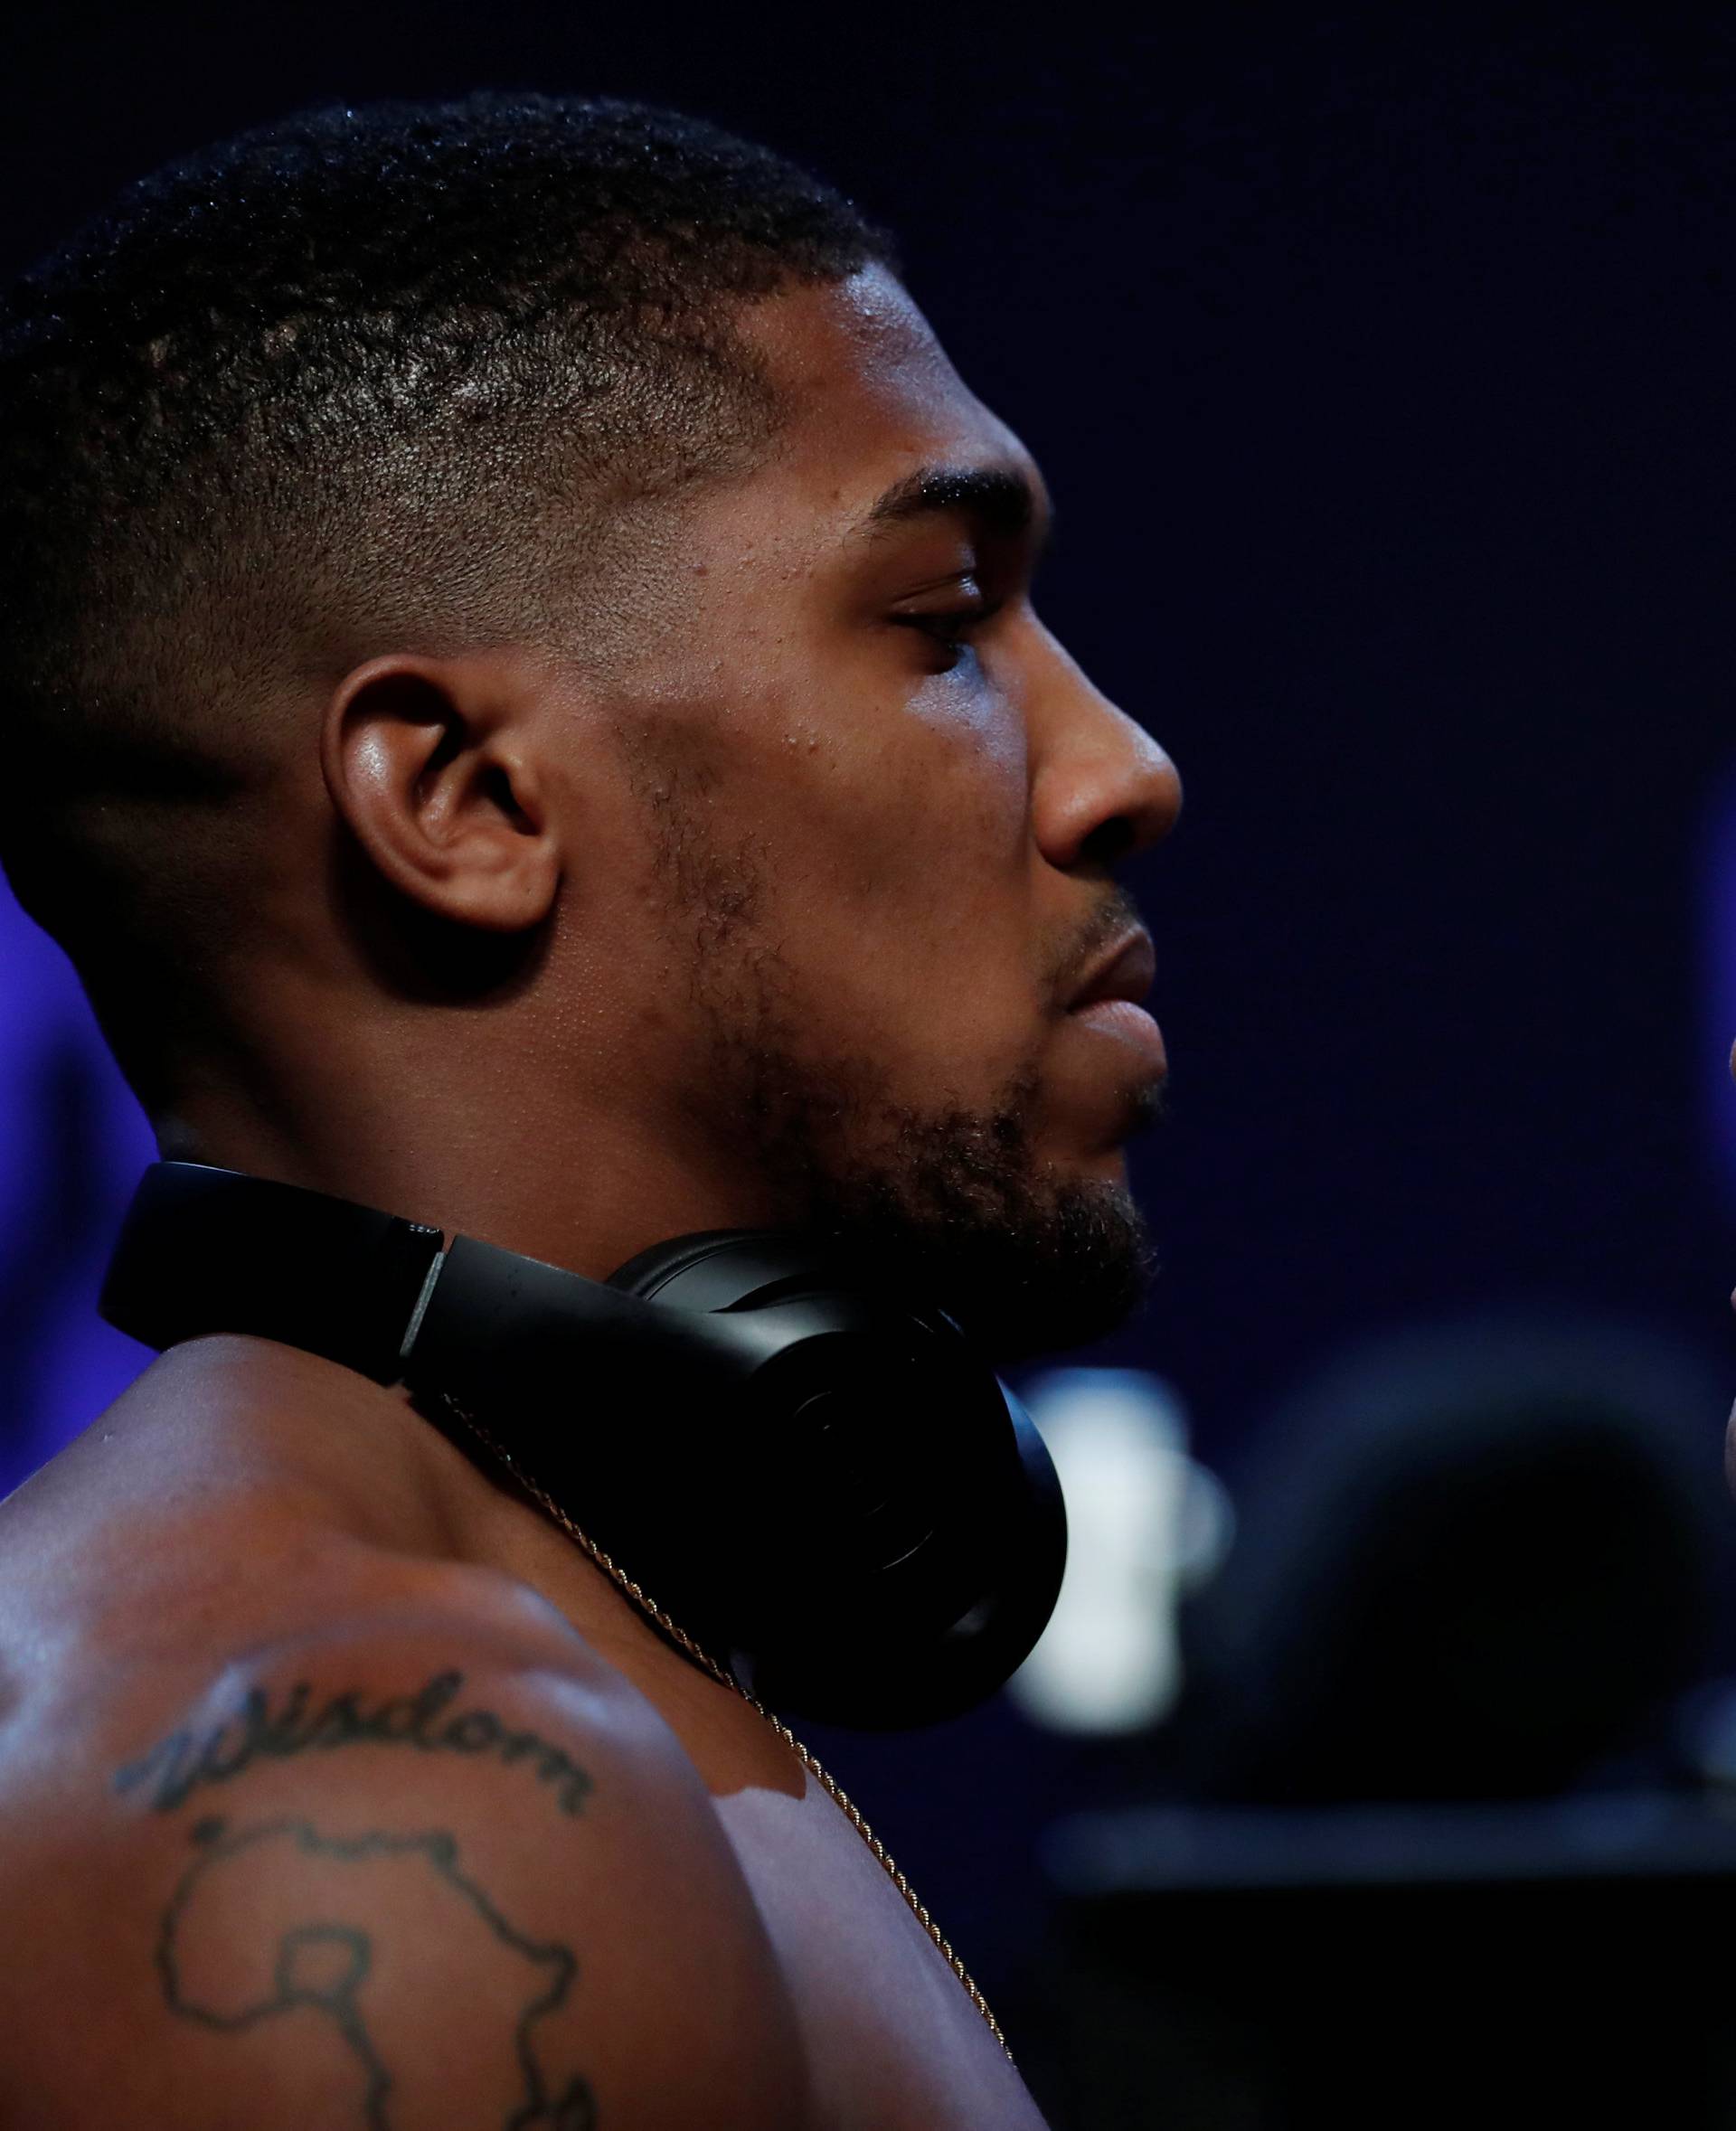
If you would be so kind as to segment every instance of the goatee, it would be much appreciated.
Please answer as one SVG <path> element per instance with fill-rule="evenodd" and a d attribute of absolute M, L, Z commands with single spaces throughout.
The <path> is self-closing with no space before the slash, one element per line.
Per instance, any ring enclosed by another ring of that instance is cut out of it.
<path fill-rule="evenodd" d="M 861 1073 L 805 1070 L 790 1057 L 756 1049 L 742 1127 L 753 1136 L 757 1160 L 799 1221 L 872 1256 L 907 1286 L 948 1311 L 996 1368 L 1087 1343 L 1119 1326 L 1146 1299 L 1157 1266 L 1148 1229 L 1125 1182 L 1054 1174 L 1036 1165 L 1029 1125 L 1040 1088 L 1034 1073 L 1019 1080 L 986 1112 L 949 1106 L 931 1113 L 882 1100 L 864 1112 Z M 1127 1135 L 1150 1127 L 1161 1111 L 1160 1093 L 1154 1088 L 1128 1102 Z M 840 1084 L 854 1081 L 853 1101 Z"/>

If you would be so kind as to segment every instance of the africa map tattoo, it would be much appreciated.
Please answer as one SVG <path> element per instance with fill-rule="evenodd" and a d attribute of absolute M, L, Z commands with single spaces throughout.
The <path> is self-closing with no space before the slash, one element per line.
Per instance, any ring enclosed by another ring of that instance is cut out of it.
<path fill-rule="evenodd" d="M 433 1675 L 414 1693 L 369 1701 L 363 1690 L 344 1690 L 316 1702 L 308 1682 L 290 1686 L 275 1710 L 266 1688 L 249 1689 L 237 1711 L 198 1737 L 190 1728 L 178 1729 L 118 1772 L 113 1782 L 122 1794 L 150 1786 L 153 1810 L 173 1812 L 201 1787 L 227 1783 L 259 1762 L 371 1743 L 495 1759 L 509 1766 L 529 1765 L 538 1781 L 552 1789 L 560 1811 L 576 1817 L 593 1787 L 592 1779 L 562 1749 L 532 1730 L 514 1727 L 486 1707 L 451 1711 L 463 1688 L 464 1674 L 452 1669 Z"/>
<path fill-rule="evenodd" d="M 467 2075 L 495 2084 L 501 2131 L 596 2131 L 595 2097 L 582 2077 L 552 2075 L 537 2027 L 567 2001 L 579 1967 L 568 1947 L 523 1937 L 459 1866 L 458 1842 L 447 1832 L 326 1837 L 306 1821 L 281 1818 L 233 1832 L 213 1818 L 193 1830 L 199 1854 L 178 1880 L 161 1922 L 155 1958 L 169 2008 L 180 2017 L 222 2033 L 240 2035 L 298 2009 L 313 2009 L 331 2022 L 354 2064 L 359 2123 L 369 2131 L 420 2131 L 448 2121 L 450 2068 L 390 2032 L 393 2016 L 415 2022 L 422 2012 L 401 1979 L 416 1972 L 419 1950 L 431 1932 L 459 1955 L 476 1988 L 477 2035 L 466 2034 Z M 378 1970 L 400 1976 L 381 2018 L 369 2019 L 369 1983 Z M 489 2032 L 484 2008 L 516 2003 L 517 2016 Z"/>

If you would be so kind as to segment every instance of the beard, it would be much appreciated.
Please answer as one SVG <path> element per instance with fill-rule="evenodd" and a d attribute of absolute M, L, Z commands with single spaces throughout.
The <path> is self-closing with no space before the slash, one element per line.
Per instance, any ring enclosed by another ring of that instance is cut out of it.
<path fill-rule="evenodd" d="M 826 1017 L 761 923 L 768 869 L 751 849 L 727 853 L 697 828 L 696 810 L 672 805 L 666 785 L 656 810 L 669 933 L 681 954 L 702 1031 L 702 1063 L 683 1100 L 699 1143 L 769 1192 L 782 1224 L 807 1229 L 873 1256 L 907 1287 L 945 1308 L 996 1368 L 1094 1340 L 1120 1325 L 1146 1299 L 1157 1267 L 1147 1229 L 1125 1182 L 1069 1176 L 1043 1163 L 1033 1149 L 1043 1085 L 1035 1062 L 1011 1077 L 982 1108 L 950 1100 L 925 1108 L 898 1098 L 884 1060 L 825 1041 Z M 1157 1089 L 1127 1099 L 1124 1136 L 1149 1128 L 1162 1110 Z M 1118 893 L 1096 916 L 1095 945 L 1134 916 L 1131 900 Z"/>
<path fill-rule="evenodd" d="M 760 1042 L 733 1062 L 750 1069 L 740 1147 L 774 1182 L 791 1221 L 872 1257 L 913 1292 L 939 1303 L 996 1368 L 1090 1342 L 1119 1326 L 1145 1301 L 1156 1271 L 1156 1257 L 1143 1217 L 1124 1182 L 1058 1175 L 1033 1158 L 1030 1123 L 1042 1086 L 1033 1070 L 1011 1083 L 991 1107 L 979 1110 L 951 1104 L 929 1110 L 861 1095 L 873 1072 L 864 1060 L 813 1063 Z M 1155 1090 L 1129 1119 L 1130 1130 L 1153 1123 L 1160 1107 Z M 840 1085 L 854 1086 L 854 1099 L 840 1101 Z"/>
<path fill-rule="evenodd" d="M 699 1028 L 698 1064 L 680 1099 L 697 1146 L 757 1183 L 756 1199 L 769 1193 L 780 1224 L 808 1230 L 872 1256 L 907 1288 L 946 1309 L 995 1368 L 1095 1340 L 1120 1325 L 1146 1299 L 1157 1266 L 1146 1225 L 1125 1182 L 1070 1176 L 1040 1160 L 1033 1142 L 1043 1087 L 1035 1056 L 977 1108 L 951 1099 L 925 1108 L 900 1097 L 886 1061 L 856 1044 L 827 1041 L 824 990 L 789 966 L 778 946 L 770 858 L 754 838 L 727 839 L 718 830 L 721 778 L 717 762 L 648 726 L 621 731 L 624 764 L 643 807 L 664 930 L 683 970 Z M 1052 973 L 1052 986 L 1138 916 L 1131 896 L 1120 888 L 1109 892 Z M 1161 1089 L 1150 1084 L 1126 1101 L 1123 1137 L 1148 1129 L 1162 1113 Z"/>

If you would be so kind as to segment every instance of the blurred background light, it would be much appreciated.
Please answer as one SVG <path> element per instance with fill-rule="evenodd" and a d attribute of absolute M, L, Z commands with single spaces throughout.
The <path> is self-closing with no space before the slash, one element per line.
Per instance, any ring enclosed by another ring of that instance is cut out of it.
<path fill-rule="evenodd" d="M 1055 1460 L 1069 1510 L 1069 1553 L 1061 1592 L 1049 1627 L 1008 1688 L 1024 1714 L 1052 1730 L 1111 1736 L 1146 1729 L 1168 1714 L 1181 1690 L 1182 1675 L 1175 1627 L 1178 1600 L 1215 1568 L 1228 1543 L 1232 1517 L 1227 1494 L 1211 1473 L 1189 1456 L 1185 1414 L 1172 1388 L 1149 1372 L 1080 1368 L 1049 1372 L 1027 1385 L 1024 1398 Z"/>

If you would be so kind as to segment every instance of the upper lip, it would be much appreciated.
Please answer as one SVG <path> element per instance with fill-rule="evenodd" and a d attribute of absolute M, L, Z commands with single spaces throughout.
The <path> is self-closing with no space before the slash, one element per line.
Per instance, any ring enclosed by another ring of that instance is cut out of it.
<path fill-rule="evenodd" d="M 1150 934 L 1141 927 L 1120 940 L 1092 967 L 1068 1002 L 1069 1012 L 1102 1001 L 1118 998 L 1138 1003 L 1149 993 L 1155 978 L 1155 951 Z"/>

